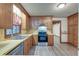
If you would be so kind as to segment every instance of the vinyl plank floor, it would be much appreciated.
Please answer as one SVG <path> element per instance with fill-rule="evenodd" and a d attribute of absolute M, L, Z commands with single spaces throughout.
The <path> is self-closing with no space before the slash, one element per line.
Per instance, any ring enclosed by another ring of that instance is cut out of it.
<path fill-rule="evenodd" d="M 42 56 L 77 56 L 78 55 L 78 51 L 77 48 L 74 47 L 68 44 L 59 44 L 61 45 L 57 44 L 54 44 L 54 46 L 47 46 L 47 43 L 38 43 L 38 45 L 36 46 L 32 46 L 34 47 L 30 50 L 29 55 L 33 55 Z"/>

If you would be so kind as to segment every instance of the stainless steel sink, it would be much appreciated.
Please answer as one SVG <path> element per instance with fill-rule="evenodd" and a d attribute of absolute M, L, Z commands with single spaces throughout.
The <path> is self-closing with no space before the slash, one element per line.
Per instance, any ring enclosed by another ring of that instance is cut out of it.
<path fill-rule="evenodd" d="M 27 36 L 20 35 L 16 35 L 15 37 L 14 35 L 12 39 L 19 40 L 26 38 Z"/>

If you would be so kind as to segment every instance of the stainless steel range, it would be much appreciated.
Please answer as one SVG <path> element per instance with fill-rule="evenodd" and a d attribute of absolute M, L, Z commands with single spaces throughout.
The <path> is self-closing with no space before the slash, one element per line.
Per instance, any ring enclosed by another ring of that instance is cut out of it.
<path fill-rule="evenodd" d="M 43 25 L 41 26 L 39 26 L 38 31 L 38 42 L 47 42 L 48 41 L 47 38 L 47 27 Z"/>

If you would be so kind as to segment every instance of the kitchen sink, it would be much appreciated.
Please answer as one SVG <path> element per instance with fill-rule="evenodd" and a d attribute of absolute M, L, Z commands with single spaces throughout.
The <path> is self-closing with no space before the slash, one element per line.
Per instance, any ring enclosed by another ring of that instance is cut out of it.
<path fill-rule="evenodd" d="M 27 35 L 22 36 L 24 35 L 16 35 L 15 37 L 14 35 L 12 39 L 19 40 L 23 39 L 27 37 Z"/>

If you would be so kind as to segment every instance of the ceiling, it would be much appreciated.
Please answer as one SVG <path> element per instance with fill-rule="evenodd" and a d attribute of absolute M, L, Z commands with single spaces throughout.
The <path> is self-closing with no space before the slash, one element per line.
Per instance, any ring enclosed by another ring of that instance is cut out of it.
<path fill-rule="evenodd" d="M 63 8 L 57 8 L 58 3 L 22 3 L 22 5 L 26 10 L 29 14 L 31 16 L 48 16 L 61 17 L 66 17 L 75 13 L 78 11 L 78 4 L 76 3 L 67 3 L 65 7 Z"/>

